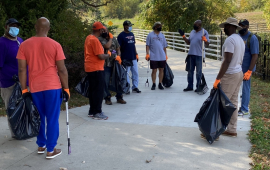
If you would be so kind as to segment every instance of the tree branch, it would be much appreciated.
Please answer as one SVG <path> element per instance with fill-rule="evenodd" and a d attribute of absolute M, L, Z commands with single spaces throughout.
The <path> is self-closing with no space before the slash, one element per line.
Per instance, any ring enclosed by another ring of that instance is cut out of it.
<path fill-rule="evenodd" d="M 109 0 L 102 4 L 97 5 L 93 4 L 91 4 L 88 2 L 86 1 L 88 0 L 81 0 L 83 3 L 87 5 L 95 8 L 103 6 L 107 6 L 108 3 L 111 3 L 115 1 L 116 0 Z"/>
<path fill-rule="evenodd" d="M 73 0 L 71 0 L 72 5 L 75 6 L 76 6 Z"/>

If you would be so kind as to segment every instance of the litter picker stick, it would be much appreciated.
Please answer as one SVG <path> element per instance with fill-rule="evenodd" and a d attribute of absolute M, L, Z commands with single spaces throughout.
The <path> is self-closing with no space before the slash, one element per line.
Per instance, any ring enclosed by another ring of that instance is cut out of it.
<path fill-rule="evenodd" d="M 146 87 L 147 83 L 149 88 L 149 85 L 148 77 L 149 71 L 149 65 L 150 61 L 148 61 L 148 65 L 147 74 L 147 80 L 145 84 Z"/>
<path fill-rule="evenodd" d="M 203 70 L 203 66 L 204 52 L 204 41 L 202 41 L 202 68 Z M 203 29 L 202 32 L 202 36 L 204 36 L 204 29 L 202 28 Z"/>
<path fill-rule="evenodd" d="M 71 152 L 70 140 L 69 131 L 69 119 L 68 106 L 68 102 L 66 102 L 66 113 L 67 113 L 66 117 L 67 129 L 67 133 L 68 147 L 68 154 L 72 153 Z"/>
<path fill-rule="evenodd" d="M 123 65 L 121 65 L 122 67 L 127 73 L 130 78 L 131 78 L 130 74 L 128 73 L 126 69 Z"/>
<path fill-rule="evenodd" d="M 122 67 L 126 72 L 131 80 L 132 80 L 131 76 L 130 75 L 127 71 L 125 67 L 122 65 L 121 64 Z M 130 93 L 132 90 L 132 86 L 130 84 Z"/>

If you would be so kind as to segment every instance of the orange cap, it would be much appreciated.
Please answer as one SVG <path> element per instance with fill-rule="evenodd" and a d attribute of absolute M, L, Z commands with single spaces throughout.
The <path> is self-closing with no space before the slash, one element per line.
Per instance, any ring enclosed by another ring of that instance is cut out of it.
<path fill-rule="evenodd" d="M 103 24 L 99 22 L 95 22 L 93 25 L 93 30 L 107 29 L 102 25 Z"/>

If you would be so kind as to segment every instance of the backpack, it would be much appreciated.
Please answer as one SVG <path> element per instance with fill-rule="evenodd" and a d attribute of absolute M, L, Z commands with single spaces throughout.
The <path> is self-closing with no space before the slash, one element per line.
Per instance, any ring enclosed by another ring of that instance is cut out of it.
<path fill-rule="evenodd" d="M 247 46 L 250 50 L 250 44 L 251 38 L 254 34 L 258 40 L 259 44 L 259 52 L 258 57 L 260 57 L 262 53 L 262 41 L 260 40 L 262 40 L 260 36 L 256 33 L 255 34 L 251 33 L 250 34 L 248 37 L 247 42 Z"/>

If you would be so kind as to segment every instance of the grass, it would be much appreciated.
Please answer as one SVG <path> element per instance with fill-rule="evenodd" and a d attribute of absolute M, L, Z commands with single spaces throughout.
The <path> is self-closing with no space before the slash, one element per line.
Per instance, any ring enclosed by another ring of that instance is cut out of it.
<path fill-rule="evenodd" d="M 249 139 L 252 144 L 252 147 L 250 151 L 250 156 L 254 162 L 250 165 L 252 165 L 252 169 L 257 170 L 270 170 L 270 92 L 269 81 L 263 81 L 259 78 L 256 77 L 252 79 L 251 95 L 250 108 L 252 113 L 251 116 L 252 121 L 251 119 L 252 126 L 251 124 L 251 129 L 249 132 Z"/>
<path fill-rule="evenodd" d="M 236 18 L 239 19 L 246 19 L 248 20 L 250 24 L 259 23 L 265 23 L 266 21 L 264 17 L 263 16 L 263 12 L 259 11 L 257 12 L 253 12 L 239 13 L 235 13 Z"/>
<path fill-rule="evenodd" d="M 119 26 L 118 27 L 118 29 L 122 29 L 123 27 L 123 23 L 125 20 L 129 20 L 132 24 L 135 24 L 131 27 L 134 29 L 136 29 L 140 28 L 140 24 L 141 25 L 138 17 L 133 17 L 135 18 L 123 19 L 109 19 L 109 18 L 105 20 L 106 25 L 109 21 L 112 21 L 113 25 Z"/>

